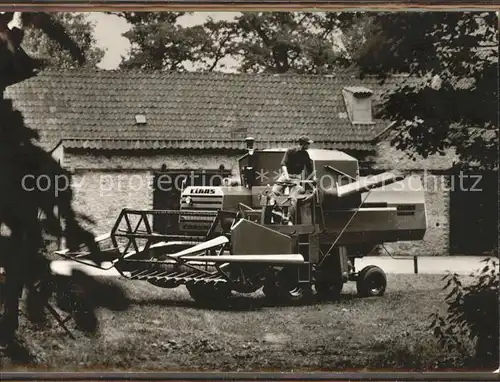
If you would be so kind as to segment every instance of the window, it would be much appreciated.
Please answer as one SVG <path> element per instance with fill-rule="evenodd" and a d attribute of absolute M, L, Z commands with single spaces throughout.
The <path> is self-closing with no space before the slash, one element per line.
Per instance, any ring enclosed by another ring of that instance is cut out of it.
<path fill-rule="evenodd" d="M 136 124 L 146 124 L 146 119 L 145 115 L 141 114 L 137 114 L 135 117 Z"/>
<path fill-rule="evenodd" d="M 347 87 L 343 89 L 343 93 L 345 104 L 350 121 L 354 124 L 370 124 L 374 123 L 372 117 L 372 96 L 373 92 L 369 89 L 362 87 Z"/>

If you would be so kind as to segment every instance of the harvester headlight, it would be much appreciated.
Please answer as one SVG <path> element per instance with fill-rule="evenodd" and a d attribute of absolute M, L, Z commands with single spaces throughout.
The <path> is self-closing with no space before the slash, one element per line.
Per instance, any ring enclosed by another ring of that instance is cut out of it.
<path fill-rule="evenodd" d="M 192 203 L 192 198 L 189 196 L 187 196 L 186 199 L 186 203 L 187 205 L 191 205 Z"/>

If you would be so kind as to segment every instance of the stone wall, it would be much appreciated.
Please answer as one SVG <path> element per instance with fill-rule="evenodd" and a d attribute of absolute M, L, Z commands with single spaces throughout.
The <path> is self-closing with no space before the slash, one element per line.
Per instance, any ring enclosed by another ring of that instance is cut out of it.
<path fill-rule="evenodd" d="M 64 166 L 69 169 L 74 170 L 101 170 L 105 171 L 114 170 L 136 170 L 159 171 L 162 165 L 166 165 L 167 169 L 176 169 L 180 170 L 191 169 L 218 169 L 220 165 L 237 173 L 238 169 L 237 159 L 242 155 L 234 152 L 224 153 L 215 151 L 211 153 L 197 152 L 160 152 L 154 155 L 142 154 L 133 155 L 128 153 L 121 154 L 115 153 L 108 155 L 98 155 L 87 153 L 81 153 L 66 151 L 65 155 Z"/>
<path fill-rule="evenodd" d="M 159 171 L 164 163 L 169 170 L 201 169 L 212 170 L 218 169 L 221 164 L 236 175 L 238 175 L 237 154 L 227 155 L 218 153 L 210 154 L 190 154 L 130 155 L 91 155 L 65 151 L 63 166 L 73 171 L 72 187 L 74 191 L 74 206 L 76 211 L 90 217 L 96 224 L 86 225 L 97 235 L 109 232 L 123 208 L 153 209 L 153 180 L 154 172 Z"/>
<path fill-rule="evenodd" d="M 372 159 L 374 163 L 373 166 L 374 169 L 382 169 L 415 170 L 432 172 L 433 171 L 442 171 L 450 169 L 456 159 L 456 156 L 453 150 L 448 150 L 446 155 L 433 155 L 426 158 L 419 156 L 411 157 L 406 153 L 391 146 L 388 141 L 383 141 L 376 144 L 376 156 Z"/>
<path fill-rule="evenodd" d="M 72 186 L 74 191 L 74 198 L 73 205 L 76 212 L 83 214 L 87 216 L 95 222 L 92 224 L 84 224 L 89 228 L 97 235 L 109 232 L 119 215 L 120 211 L 124 208 L 149 209 L 153 207 L 152 190 L 152 175 L 147 171 L 127 171 L 123 172 L 103 171 L 81 171 L 74 174 Z"/>
<path fill-rule="evenodd" d="M 412 159 L 404 152 L 390 146 L 389 142 L 384 141 L 377 144 L 376 156 L 372 158 L 374 170 L 400 170 L 414 176 L 419 176 L 424 186 L 428 223 L 428 229 L 423 241 L 419 242 L 403 242 L 385 245 L 387 249 L 394 255 L 421 255 L 428 256 L 449 255 L 450 215 L 449 211 L 450 197 L 450 179 L 449 175 L 443 175 L 445 171 L 451 168 L 456 157 L 451 149 L 445 156 L 434 155 L 427 158 L 417 157 Z M 386 255 L 385 251 L 379 252 Z"/>
<path fill-rule="evenodd" d="M 416 255 L 421 256 L 440 256 L 449 254 L 449 199 L 449 176 L 426 173 L 418 171 L 412 171 L 412 176 L 419 177 L 423 185 L 425 196 L 427 220 L 427 230 L 423 240 L 419 241 L 390 243 L 384 245 L 391 254 L 401 256 L 407 255 L 412 256 Z M 385 256 L 388 254 L 382 249 L 379 253 Z"/>

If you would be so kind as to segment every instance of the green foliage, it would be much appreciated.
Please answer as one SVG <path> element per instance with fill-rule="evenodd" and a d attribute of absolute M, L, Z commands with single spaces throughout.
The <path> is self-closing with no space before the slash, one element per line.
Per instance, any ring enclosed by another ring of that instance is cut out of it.
<path fill-rule="evenodd" d="M 227 62 L 234 62 L 237 72 L 269 72 L 278 73 L 293 72 L 310 74 L 331 73 L 340 66 L 349 66 L 355 49 L 359 48 L 359 42 L 363 40 L 365 15 L 352 13 L 296 12 L 254 12 L 243 13 L 231 20 L 222 20 L 216 21 L 210 18 L 202 24 L 188 27 L 179 26 L 179 19 L 186 14 L 178 12 L 158 13 L 149 12 L 139 13 L 130 13 L 122 12 L 115 14 L 126 19 L 133 26 L 124 35 L 132 44 L 130 57 L 123 60 L 121 67 L 132 68 L 175 70 L 179 71 L 192 70 L 212 71 L 224 68 Z M 346 31 L 344 38 L 340 39 L 341 31 Z M 339 45 L 339 41 L 343 42 L 346 48 Z"/>
<path fill-rule="evenodd" d="M 394 334 L 392 339 L 379 343 L 377 348 L 385 350 L 379 352 L 369 363 L 377 366 L 377 368 L 392 369 L 403 369 L 406 371 L 427 371 L 449 369 L 458 369 L 463 368 L 465 356 L 454 349 L 443 352 L 441 348 L 437 346 L 435 338 L 428 336 L 416 337 L 411 335 L 403 336 Z"/>
<path fill-rule="evenodd" d="M 238 69 L 242 72 L 274 72 L 279 73 L 292 72 L 308 74 L 315 74 L 332 73 L 341 66 L 347 66 L 349 62 L 348 55 L 339 45 L 339 35 L 342 29 L 353 23 L 356 15 L 351 13 L 275 12 L 260 12 L 258 13 L 245 13 L 236 20 L 238 35 L 242 41 L 235 44 L 235 50 L 241 63 Z"/>
<path fill-rule="evenodd" d="M 390 75 L 402 75 L 399 86 L 388 93 L 376 115 L 395 122 L 392 144 L 399 149 L 425 156 L 438 153 L 443 154 L 450 148 L 455 149 L 460 161 L 459 166 L 494 168 L 498 165 L 498 20 L 496 13 L 443 12 L 378 14 L 374 19 L 374 28 L 370 39 L 357 54 L 356 60 L 362 75 L 376 75 L 383 79 Z"/>
<path fill-rule="evenodd" d="M 94 67 L 101 61 L 105 54 L 105 50 L 98 47 L 95 37 L 93 36 L 94 28 L 93 23 L 87 20 L 87 15 L 82 13 L 66 12 L 51 13 L 52 18 L 63 26 L 65 31 L 71 39 L 77 43 L 84 53 L 86 61 L 85 66 Z M 22 45 L 25 51 L 31 56 L 46 60 L 48 66 L 60 68 L 71 68 L 79 65 L 69 51 L 62 48 L 60 44 L 40 29 L 31 28 L 26 30 Z"/>
<path fill-rule="evenodd" d="M 416 158 L 456 151 L 458 167 L 494 169 L 498 166 L 498 18 L 495 12 L 404 12 L 397 13 L 303 12 L 248 12 L 240 14 L 231 20 L 217 21 L 210 19 L 199 25 L 185 27 L 179 26 L 179 20 L 187 14 L 181 12 L 145 13 L 121 13 L 116 14 L 131 23 L 131 30 L 124 34 L 132 44 L 131 56 L 122 61 L 122 67 L 184 71 L 191 70 L 209 71 L 220 70 L 230 63 L 237 72 L 272 73 L 331 74 L 343 68 L 358 68 L 361 75 L 376 75 L 383 79 L 391 75 L 401 75 L 401 81 L 396 88 L 387 93 L 375 116 L 396 122 L 390 132 L 392 145 Z"/>
<path fill-rule="evenodd" d="M 130 40 L 131 46 L 130 57 L 122 62 L 121 68 L 130 68 L 153 69 L 158 70 L 164 68 L 171 70 L 184 70 L 183 63 L 186 61 L 191 61 L 195 60 L 196 55 L 195 51 L 203 44 L 203 37 L 200 32 L 202 32 L 201 28 L 184 28 L 176 24 L 177 19 L 185 14 L 182 12 L 167 12 L 163 13 L 151 12 L 121 12 L 116 15 L 125 18 L 133 27 L 123 35 Z"/>
<path fill-rule="evenodd" d="M 188 14 L 184 12 L 122 12 L 114 14 L 127 20 L 132 26 L 130 30 L 123 35 L 131 42 L 130 57 L 122 59 L 121 68 L 135 68 L 157 70 L 169 70 L 180 71 L 193 70 L 210 71 L 223 66 L 220 61 L 231 53 L 232 46 L 231 41 L 236 36 L 233 23 L 222 21 L 216 22 L 210 19 L 203 24 L 189 27 L 183 27 L 178 24 L 178 19 Z"/>
<path fill-rule="evenodd" d="M 447 281 L 443 289 L 449 292 L 445 299 L 447 304 L 447 312 L 445 316 L 441 316 L 436 312 L 431 315 L 432 322 L 430 326 L 441 347 L 450 352 L 457 351 L 464 356 L 468 356 L 470 352 L 469 345 L 472 340 L 475 344 L 475 357 L 471 360 L 471 365 L 483 367 L 498 367 L 499 353 L 499 282 L 498 261 L 489 258 L 484 261 L 485 265 L 479 274 L 475 275 L 474 282 L 470 285 L 464 286 L 457 274 L 448 274 L 442 279 Z"/>
<path fill-rule="evenodd" d="M 44 235 L 66 239 L 69 250 L 77 250 L 83 244 L 87 245 L 92 255 L 100 253 L 94 239 L 93 233 L 82 226 L 80 217 L 72 208 L 73 193 L 70 187 L 61 193 L 55 192 L 55 188 L 27 190 L 22 181 L 27 174 L 35 177 L 64 178 L 70 183 L 71 176 L 53 157 L 33 142 L 39 138 L 38 133 L 25 124 L 22 114 L 14 108 L 12 100 L 0 99 L 0 112 L 3 122 L 0 126 L 0 264 L 5 269 L 5 280 L 2 290 L 2 314 L 0 318 L 0 344 L 3 354 L 19 361 L 20 353 L 30 353 L 15 339 L 19 324 L 19 302 L 23 289 L 27 289 L 26 316 L 32 323 L 43 324 L 45 320 L 46 304 L 51 295 L 50 285 L 60 283 L 50 271 L 49 261 L 44 255 Z M 93 41 L 88 24 L 83 17 L 67 14 L 50 14 L 42 12 L 27 12 L 20 15 L 20 26 L 11 29 L 7 26 L 13 18 L 14 12 L 2 14 L 0 22 L 3 32 L 0 41 L 0 87 L 4 90 L 5 86 L 19 82 L 34 75 L 37 69 L 43 68 L 45 62 L 31 58 L 32 54 L 42 55 L 51 54 L 52 58 L 47 61 L 60 67 L 71 66 L 75 62 L 82 66 L 88 60 L 99 61 L 103 55 L 90 47 Z M 83 291 L 81 301 L 86 295 L 103 296 L 102 287 L 82 278 L 80 285 L 90 286 L 91 291 Z M 87 304 L 86 309 L 95 309 L 97 304 Z M 118 294 L 107 299 L 111 301 L 117 301 Z M 86 46 L 90 46 L 85 57 L 82 53 Z M 32 51 L 27 53 L 23 48 L 31 46 Z M 73 274 L 64 280 L 76 279 Z M 44 224 L 40 220 L 40 215 L 44 216 Z M 95 326 L 85 329 L 93 330 Z M 35 287 L 39 283 L 40 290 Z"/>

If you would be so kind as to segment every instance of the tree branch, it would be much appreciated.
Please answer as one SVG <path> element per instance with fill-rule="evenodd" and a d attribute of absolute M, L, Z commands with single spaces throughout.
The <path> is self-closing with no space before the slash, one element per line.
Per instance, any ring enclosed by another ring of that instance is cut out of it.
<path fill-rule="evenodd" d="M 228 34 L 224 40 L 221 43 L 214 56 L 214 61 L 210 68 L 208 69 L 211 73 L 214 70 L 220 60 L 224 57 L 225 57 L 225 54 L 221 54 L 222 50 L 224 46 L 229 40 L 231 36 Z"/>

